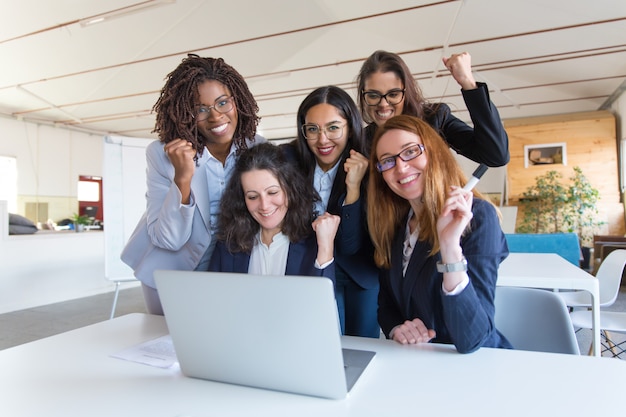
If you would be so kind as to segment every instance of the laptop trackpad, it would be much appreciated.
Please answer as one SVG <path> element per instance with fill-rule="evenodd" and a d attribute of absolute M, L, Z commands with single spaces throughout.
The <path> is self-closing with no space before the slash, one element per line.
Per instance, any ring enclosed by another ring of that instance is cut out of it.
<path fill-rule="evenodd" d="M 375 354 L 375 352 L 371 351 L 357 350 L 344 348 L 342 349 L 344 364 L 344 368 L 346 376 L 347 389 L 350 391 L 356 382 Z"/>

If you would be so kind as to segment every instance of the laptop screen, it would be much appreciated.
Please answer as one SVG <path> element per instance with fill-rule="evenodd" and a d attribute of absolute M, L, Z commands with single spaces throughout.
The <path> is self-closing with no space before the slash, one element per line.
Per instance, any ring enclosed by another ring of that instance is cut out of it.
<path fill-rule="evenodd" d="M 155 271 L 155 280 L 161 299 L 166 319 L 182 371 L 187 376 L 242 385 L 330 398 L 345 398 L 348 389 L 337 310 L 332 281 L 324 277 L 292 276 L 278 276 L 190 271 Z"/>

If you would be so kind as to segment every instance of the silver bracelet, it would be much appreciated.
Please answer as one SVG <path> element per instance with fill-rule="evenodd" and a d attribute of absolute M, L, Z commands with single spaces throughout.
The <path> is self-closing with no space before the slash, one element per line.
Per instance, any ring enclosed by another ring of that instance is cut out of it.
<path fill-rule="evenodd" d="M 438 261 L 436 265 L 437 267 L 437 271 L 441 273 L 452 272 L 467 271 L 467 260 L 463 255 L 461 261 L 454 263 L 444 264 Z"/>

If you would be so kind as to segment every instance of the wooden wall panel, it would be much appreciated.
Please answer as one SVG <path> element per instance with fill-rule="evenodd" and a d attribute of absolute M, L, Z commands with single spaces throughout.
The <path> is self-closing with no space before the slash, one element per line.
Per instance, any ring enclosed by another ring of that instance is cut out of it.
<path fill-rule="evenodd" d="M 579 166 L 592 185 L 600 191 L 601 198 L 598 204 L 601 218 L 609 223 L 604 230 L 612 234 L 625 234 L 624 211 L 619 187 L 618 148 L 616 136 L 616 120 L 612 113 L 605 111 L 578 113 L 503 121 L 509 137 L 511 160 L 507 167 L 509 205 L 519 205 L 519 197 L 527 188 L 535 183 L 535 178 L 551 170 L 555 170 L 563 175 L 563 182 L 567 183 L 570 176 L 574 175 L 573 166 Z M 541 145 L 553 143 L 566 143 L 567 165 L 559 164 L 535 165 L 530 164 L 525 168 L 524 146 L 529 145 Z M 524 214 L 520 212 L 518 216 L 518 226 Z"/>

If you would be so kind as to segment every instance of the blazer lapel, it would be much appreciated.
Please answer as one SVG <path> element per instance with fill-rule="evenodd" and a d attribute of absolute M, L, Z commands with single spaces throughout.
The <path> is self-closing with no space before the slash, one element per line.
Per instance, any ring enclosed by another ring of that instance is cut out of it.
<path fill-rule="evenodd" d="M 339 200 L 345 193 L 345 179 L 346 175 L 345 171 L 343 167 L 345 160 L 342 160 L 339 167 L 337 167 L 337 171 L 335 177 L 331 191 L 327 207 L 327 211 L 332 214 L 339 215 L 340 213 L 340 205 Z"/>
<path fill-rule="evenodd" d="M 397 233 L 392 244 L 391 254 L 391 267 L 389 273 L 390 286 L 394 297 L 398 305 L 401 306 L 403 311 L 406 311 L 407 300 L 403 291 L 404 279 L 402 269 L 402 265 L 403 237 L 403 233 Z"/>
<path fill-rule="evenodd" d="M 294 243 L 290 243 L 289 246 L 285 275 L 302 275 L 302 260 L 304 259 L 306 248 L 304 241 Z"/>
<path fill-rule="evenodd" d="M 232 269 L 233 267 L 233 272 L 242 273 L 247 273 L 249 268 L 250 258 L 250 254 L 241 252 L 234 253 L 232 258 L 233 262 Z"/>
<path fill-rule="evenodd" d="M 419 303 L 422 303 L 428 299 L 428 294 L 420 294 L 416 293 L 415 289 L 420 279 L 430 279 L 423 276 L 430 245 L 426 242 L 418 241 L 410 257 L 405 274 L 402 273 L 404 233 L 398 233 L 394 240 L 392 248 L 392 265 L 390 277 L 391 281 L 391 286 L 395 297 L 406 317 L 413 317 L 415 313 L 411 307 L 416 304 L 415 297 L 419 298 Z"/>
<path fill-rule="evenodd" d="M 434 325 L 432 301 L 430 297 L 432 285 L 434 286 L 432 272 L 432 265 L 439 256 L 434 259 L 428 256 L 431 249 L 430 243 L 418 241 L 411 255 L 403 283 L 403 302 L 406 308 L 407 316 L 418 317 L 430 328 Z"/>

